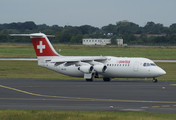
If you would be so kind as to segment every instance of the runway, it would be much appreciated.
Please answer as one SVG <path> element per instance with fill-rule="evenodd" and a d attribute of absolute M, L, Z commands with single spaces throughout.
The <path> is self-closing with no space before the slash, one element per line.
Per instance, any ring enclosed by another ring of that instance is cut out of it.
<path fill-rule="evenodd" d="M 176 113 L 176 93 L 175 95 L 176 87 L 176 81 L 160 81 L 157 83 L 153 83 L 150 81 L 131 81 L 113 80 L 110 82 L 104 82 L 100 80 L 96 80 L 93 82 L 87 82 L 84 80 L 68 80 L 38 79 L 0 79 L 0 109 L 24 109 L 47 110 L 86 110 L 97 111 L 101 110 L 106 111 L 133 111 L 159 113 Z"/>

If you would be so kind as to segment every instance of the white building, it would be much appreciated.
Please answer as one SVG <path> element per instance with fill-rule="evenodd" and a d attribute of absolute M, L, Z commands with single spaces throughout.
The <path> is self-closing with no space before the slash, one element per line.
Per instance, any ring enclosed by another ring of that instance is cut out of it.
<path fill-rule="evenodd" d="M 88 38 L 90 39 L 83 39 L 82 41 L 83 45 L 104 45 L 111 44 L 111 39 L 101 39 L 103 38 L 98 39 L 94 39 Z M 123 45 L 123 39 L 117 39 L 117 45 Z"/>
<path fill-rule="evenodd" d="M 117 45 L 123 45 L 123 39 L 117 39 Z"/>
<path fill-rule="evenodd" d="M 102 45 L 111 44 L 111 39 L 101 39 L 103 38 L 98 39 L 94 39 L 88 38 L 90 39 L 83 39 L 82 41 L 83 45 Z"/>

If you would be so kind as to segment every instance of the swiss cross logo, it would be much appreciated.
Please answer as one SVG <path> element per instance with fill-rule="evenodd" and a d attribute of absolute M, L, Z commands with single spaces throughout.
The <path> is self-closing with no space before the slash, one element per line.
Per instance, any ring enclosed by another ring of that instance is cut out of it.
<path fill-rule="evenodd" d="M 51 44 L 50 43 L 46 38 L 42 37 L 43 38 L 31 38 L 35 51 L 37 56 L 59 56 L 55 51 Z"/>
<path fill-rule="evenodd" d="M 39 49 L 41 54 L 42 52 L 43 54 L 43 49 L 45 49 L 45 44 L 44 46 L 42 41 L 41 40 L 38 46 L 37 44 L 37 49 Z"/>

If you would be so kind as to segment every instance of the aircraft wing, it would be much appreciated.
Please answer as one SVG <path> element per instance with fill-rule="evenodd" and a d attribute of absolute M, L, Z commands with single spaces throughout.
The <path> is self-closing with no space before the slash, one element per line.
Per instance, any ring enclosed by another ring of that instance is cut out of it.
<path fill-rule="evenodd" d="M 66 57 L 62 57 L 64 58 L 54 59 L 49 62 L 54 62 L 52 63 L 59 62 L 80 62 L 93 61 L 103 61 L 108 59 L 105 57 L 71 57 L 73 58 Z"/>
<path fill-rule="evenodd" d="M 67 63 L 67 65 L 70 65 L 75 64 L 79 62 L 89 63 L 90 61 L 94 61 L 101 62 L 107 60 L 107 57 L 105 57 L 99 56 L 101 57 L 65 57 L 57 59 L 53 59 L 49 62 L 55 63 L 59 65 L 60 64 Z"/>

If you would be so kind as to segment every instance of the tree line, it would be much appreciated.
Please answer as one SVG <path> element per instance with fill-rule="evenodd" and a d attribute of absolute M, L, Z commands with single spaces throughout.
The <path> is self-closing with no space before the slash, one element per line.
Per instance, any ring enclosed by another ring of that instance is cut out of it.
<path fill-rule="evenodd" d="M 159 23 L 149 22 L 143 27 L 142 27 L 137 24 L 124 20 L 126 21 L 120 21 L 115 24 L 111 24 L 104 26 L 101 28 L 95 27 L 90 25 L 74 26 L 67 25 L 63 27 L 61 26 L 55 25 L 49 26 L 45 24 L 37 25 L 32 21 L 28 21 L 23 23 L 18 23 L 0 24 L 0 42 L 21 43 L 31 42 L 29 41 L 31 40 L 27 37 L 10 37 L 9 34 L 21 34 L 34 33 L 41 32 L 47 34 L 55 35 L 55 37 L 50 39 L 52 43 L 66 43 L 81 44 L 83 38 L 107 38 L 112 39 L 112 45 L 117 43 L 113 41 L 118 38 L 122 38 L 126 44 L 130 44 L 151 43 L 164 43 L 175 44 L 176 42 L 176 23 L 171 24 L 168 28 Z M 147 38 L 147 34 L 164 34 L 162 33 L 166 34 L 166 36 L 158 37 L 152 36 Z M 136 34 L 140 34 L 140 38 L 133 35 Z"/>

